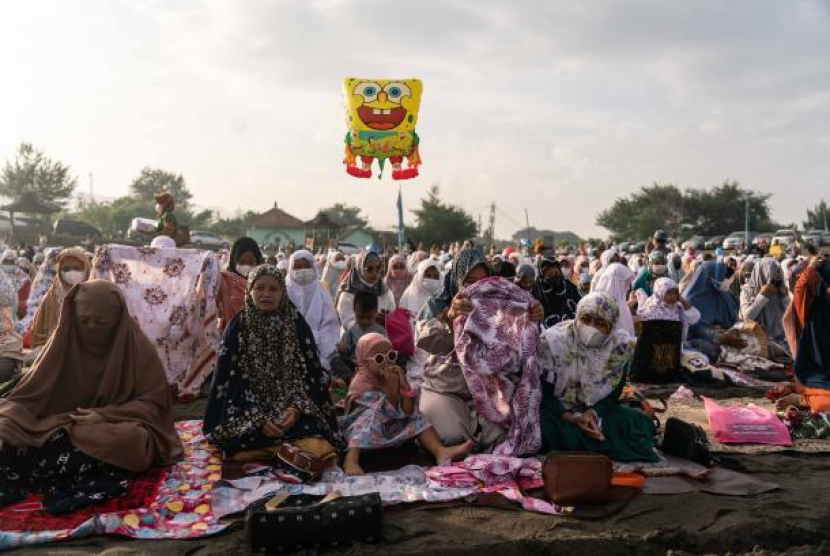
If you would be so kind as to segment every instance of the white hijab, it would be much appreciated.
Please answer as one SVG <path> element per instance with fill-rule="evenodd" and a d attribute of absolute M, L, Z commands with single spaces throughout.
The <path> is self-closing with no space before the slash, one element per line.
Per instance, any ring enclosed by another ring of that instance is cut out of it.
<path fill-rule="evenodd" d="M 320 284 L 318 273 L 312 253 L 306 250 L 300 250 L 293 253 L 288 262 L 288 267 L 286 275 L 286 286 L 289 297 L 307 322 L 313 333 L 324 368 L 329 369 L 329 360 L 334 353 L 340 335 L 340 322 L 330 295 Z M 303 259 L 309 261 L 314 272 L 314 277 L 307 285 L 300 284 L 293 279 L 294 264 L 297 259 Z"/>
<path fill-rule="evenodd" d="M 416 273 L 412 281 L 402 295 L 399 304 L 399 308 L 407 309 L 413 317 L 417 317 L 424 305 L 433 295 L 426 290 L 424 286 L 425 272 L 430 268 L 434 268 L 438 271 L 440 277 L 440 269 L 438 263 L 431 259 L 425 259 L 418 264 Z M 440 293 L 440 291 L 434 294 Z"/>
<path fill-rule="evenodd" d="M 619 263 L 611 263 L 605 268 L 594 289 L 594 292 L 607 294 L 612 297 L 619 307 L 620 316 L 617 322 L 616 328 L 627 331 L 632 337 L 636 335 L 632 315 L 627 303 L 629 291 L 636 275 L 626 266 Z"/>

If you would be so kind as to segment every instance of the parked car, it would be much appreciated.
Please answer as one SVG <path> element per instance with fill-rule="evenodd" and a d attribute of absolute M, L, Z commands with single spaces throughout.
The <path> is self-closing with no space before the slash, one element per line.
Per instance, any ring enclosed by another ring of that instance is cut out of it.
<path fill-rule="evenodd" d="M 752 242 L 756 246 L 768 249 L 771 243 L 773 237 L 773 233 L 763 233 L 756 235 Z"/>
<path fill-rule="evenodd" d="M 621 242 L 616 244 L 615 246 L 619 252 L 623 253 L 627 253 L 632 243 L 633 242 L 627 241 L 623 242 Z"/>
<path fill-rule="evenodd" d="M 819 230 L 812 230 L 805 233 L 803 237 L 804 242 L 812 244 L 816 246 L 821 246 L 830 245 L 830 232 Z"/>
<path fill-rule="evenodd" d="M 722 246 L 724 250 L 734 250 L 741 249 L 752 242 L 756 234 L 752 231 L 748 232 L 741 231 L 739 232 L 734 232 L 731 234 L 723 241 Z"/>
<path fill-rule="evenodd" d="M 646 242 L 642 241 L 637 241 L 639 242 L 634 242 L 629 245 L 628 252 L 634 254 L 641 254 L 645 252 L 646 246 Z"/>
<path fill-rule="evenodd" d="M 338 242 L 337 250 L 343 253 L 348 256 L 349 255 L 354 255 L 360 253 L 361 249 L 357 246 L 352 243 L 346 242 Z"/>
<path fill-rule="evenodd" d="M 793 241 L 797 241 L 800 239 L 799 235 L 797 231 L 792 229 L 781 229 L 776 231 L 772 239 L 772 243 L 782 244 L 786 246 Z"/>
<path fill-rule="evenodd" d="M 83 221 L 67 219 L 59 219 L 54 223 L 52 235 L 51 234 L 50 243 L 56 245 L 76 245 L 84 243 L 90 238 L 98 244 L 102 241 L 102 234 L 99 229 Z"/>
<path fill-rule="evenodd" d="M 684 250 L 689 249 L 697 250 L 701 250 L 705 249 L 706 240 L 701 236 L 693 236 L 681 244 L 681 248 Z"/>
<path fill-rule="evenodd" d="M 211 232 L 203 231 L 190 231 L 190 239 L 192 244 L 199 248 L 220 249 L 230 249 L 230 242 L 226 239 L 219 236 Z"/>
<path fill-rule="evenodd" d="M 705 242 L 705 246 L 704 248 L 708 250 L 712 250 L 716 249 L 721 246 L 726 236 L 713 236 Z"/>

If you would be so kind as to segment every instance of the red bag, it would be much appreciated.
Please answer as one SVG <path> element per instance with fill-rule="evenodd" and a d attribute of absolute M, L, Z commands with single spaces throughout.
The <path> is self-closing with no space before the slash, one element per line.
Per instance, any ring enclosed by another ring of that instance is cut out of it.
<path fill-rule="evenodd" d="M 414 340 L 412 328 L 410 321 L 410 311 L 400 308 L 393 311 L 387 315 L 385 320 L 387 335 L 394 349 L 401 355 L 406 357 L 410 357 L 414 355 Z"/>

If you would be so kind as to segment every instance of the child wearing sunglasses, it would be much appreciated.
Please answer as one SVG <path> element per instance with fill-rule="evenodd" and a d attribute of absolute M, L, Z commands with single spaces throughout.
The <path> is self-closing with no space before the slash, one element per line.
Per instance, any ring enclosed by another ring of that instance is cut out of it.
<path fill-rule="evenodd" d="M 416 437 L 421 446 L 433 455 L 439 464 L 460 459 L 469 454 L 473 446 L 472 440 L 449 448 L 444 446 L 433 428 L 416 409 L 416 397 L 407 380 L 405 371 L 396 364 L 398 355 L 387 338 L 379 333 L 370 333 L 361 337 L 357 344 L 356 355 L 357 370 L 351 382 L 346 403 L 346 414 L 341 420 L 341 426 L 346 432 L 348 450 L 343 466 L 344 471 L 349 475 L 363 475 L 364 471 L 360 465 L 361 450 L 371 450 L 399 446 Z"/>

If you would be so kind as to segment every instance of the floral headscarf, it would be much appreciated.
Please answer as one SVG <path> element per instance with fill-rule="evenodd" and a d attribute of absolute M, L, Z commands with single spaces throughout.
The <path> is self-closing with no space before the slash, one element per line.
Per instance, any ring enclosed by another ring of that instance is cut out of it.
<path fill-rule="evenodd" d="M 368 292 L 375 294 L 379 298 L 386 293 L 386 287 L 381 276 L 374 285 L 367 284 L 364 279 L 365 273 L 365 268 L 368 263 L 374 261 L 381 261 L 380 257 L 375 251 L 364 251 L 357 256 L 354 264 L 348 272 L 348 276 L 341 286 L 341 292 L 351 293 Z"/>
<path fill-rule="evenodd" d="M 542 333 L 542 348 L 540 352 L 544 379 L 554 387 L 554 394 L 568 412 L 584 412 L 611 394 L 625 379 L 633 351 L 628 333 L 615 327 L 621 311 L 614 299 L 604 293 L 594 293 L 582 298 L 577 307 L 576 320 L 560 323 Z M 584 315 L 600 316 L 612 325 L 612 331 L 602 346 L 595 348 L 582 345 L 576 332 L 576 322 Z"/>

